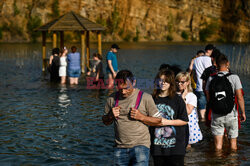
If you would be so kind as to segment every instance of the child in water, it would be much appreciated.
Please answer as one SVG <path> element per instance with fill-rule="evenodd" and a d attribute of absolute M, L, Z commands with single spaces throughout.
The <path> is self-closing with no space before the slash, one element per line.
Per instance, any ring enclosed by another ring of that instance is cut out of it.
<path fill-rule="evenodd" d="M 201 139 L 202 141 L 203 136 L 200 129 L 198 122 L 197 103 L 197 99 L 196 95 L 192 92 L 191 81 L 190 74 L 187 72 L 181 72 L 176 75 L 177 94 L 178 94 L 182 97 L 185 102 L 189 120 L 188 124 L 189 128 L 189 133 L 188 146 L 186 147 L 190 148 L 192 143 L 193 144 L 199 142 Z"/>
<path fill-rule="evenodd" d="M 157 75 L 155 79 L 155 88 L 153 94 L 153 98 L 160 114 L 163 118 L 161 123 L 165 126 L 159 127 L 150 127 L 151 141 L 151 153 L 153 157 L 154 161 L 154 165 L 160 166 L 171 165 L 184 165 L 184 159 L 186 147 L 186 130 L 188 121 L 188 117 L 185 103 L 181 97 L 176 94 L 176 90 L 175 77 L 174 72 L 170 70 L 160 70 Z"/>

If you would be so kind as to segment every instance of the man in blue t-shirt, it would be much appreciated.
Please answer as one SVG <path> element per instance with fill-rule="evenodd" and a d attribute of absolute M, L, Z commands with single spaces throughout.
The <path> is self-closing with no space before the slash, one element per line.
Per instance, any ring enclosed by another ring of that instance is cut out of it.
<path fill-rule="evenodd" d="M 109 83 L 108 88 L 113 88 L 114 84 L 114 79 L 116 76 L 118 69 L 117 57 L 115 53 L 117 53 L 120 48 L 117 44 L 113 44 L 111 47 L 111 48 L 106 57 L 107 57 L 107 66 L 106 71 L 108 75 Z"/>

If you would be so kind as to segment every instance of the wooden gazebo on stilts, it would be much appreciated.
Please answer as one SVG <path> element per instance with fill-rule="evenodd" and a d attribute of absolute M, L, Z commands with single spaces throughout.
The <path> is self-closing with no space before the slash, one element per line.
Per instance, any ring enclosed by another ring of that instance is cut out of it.
<path fill-rule="evenodd" d="M 53 48 L 59 47 L 57 45 L 57 32 L 61 33 L 60 34 L 60 47 L 58 48 L 63 48 L 64 44 L 64 31 L 79 31 L 81 36 L 81 63 L 82 71 L 84 74 L 86 65 L 89 67 L 90 51 L 89 36 L 89 32 L 91 31 L 97 33 L 98 45 L 98 53 L 102 54 L 101 35 L 101 31 L 105 30 L 106 29 L 102 26 L 91 21 L 86 18 L 85 18 L 80 15 L 73 12 L 69 12 L 50 22 L 36 29 L 36 31 L 42 31 L 42 52 L 43 66 L 42 70 L 45 71 L 46 67 L 46 32 L 53 32 Z M 86 54 L 86 59 L 85 57 Z"/>

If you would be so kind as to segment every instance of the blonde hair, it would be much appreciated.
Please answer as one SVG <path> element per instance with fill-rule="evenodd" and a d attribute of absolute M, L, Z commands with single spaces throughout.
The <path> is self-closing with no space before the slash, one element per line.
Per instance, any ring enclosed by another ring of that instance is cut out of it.
<path fill-rule="evenodd" d="M 188 92 L 192 92 L 193 90 L 191 84 L 191 78 L 189 73 L 187 72 L 181 72 L 177 74 L 175 80 L 178 81 L 182 78 L 184 77 L 186 82 L 189 82 L 189 85 L 188 83 L 187 88 Z"/>

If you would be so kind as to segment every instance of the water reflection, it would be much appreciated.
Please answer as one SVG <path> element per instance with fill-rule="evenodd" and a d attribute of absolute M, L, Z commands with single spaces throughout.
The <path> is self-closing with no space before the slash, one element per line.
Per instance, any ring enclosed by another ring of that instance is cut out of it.
<path fill-rule="evenodd" d="M 67 94 L 67 89 L 66 85 L 60 85 L 60 89 L 61 87 L 60 92 L 60 93 L 58 97 L 58 105 L 63 108 L 66 108 L 70 105 L 71 101 L 68 95 Z"/>
<path fill-rule="evenodd" d="M 247 75 L 250 74 L 250 55 L 249 57 L 250 49 L 250 45 L 234 45 L 230 48 L 225 49 L 224 47 L 221 48 L 222 52 L 228 56 L 231 64 L 230 66 L 233 71 L 234 72 L 239 74 L 243 74 Z"/>

